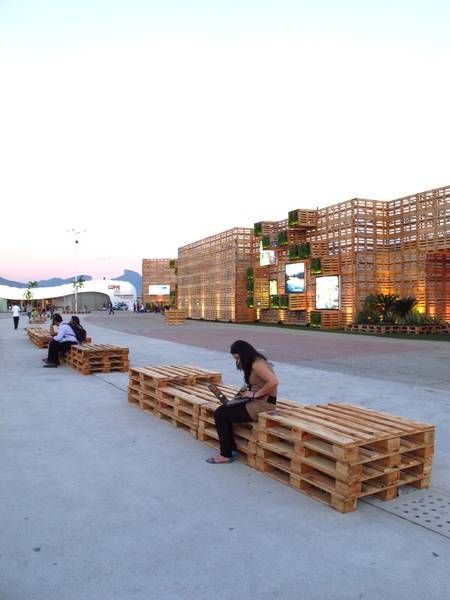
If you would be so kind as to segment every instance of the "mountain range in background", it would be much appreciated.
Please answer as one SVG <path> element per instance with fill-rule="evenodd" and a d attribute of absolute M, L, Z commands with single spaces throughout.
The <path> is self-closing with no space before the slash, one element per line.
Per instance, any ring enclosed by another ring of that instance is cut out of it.
<path fill-rule="evenodd" d="M 110 279 L 114 281 L 126 281 L 134 285 L 138 296 L 141 296 L 142 286 L 142 278 L 140 274 L 134 271 L 125 269 L 122 275 Z M 55 277 L 47 280 L 42 280 L 38 281 L 38 287 L 50 287 L 73 283 L 76 277 L 72 277 L 64 279 Z M 0 277 L 0 285 L 27 289 L 29 283 L 16 282 Z M 85 281 L 94 279 L 88 275 L 82 275 Z"/>

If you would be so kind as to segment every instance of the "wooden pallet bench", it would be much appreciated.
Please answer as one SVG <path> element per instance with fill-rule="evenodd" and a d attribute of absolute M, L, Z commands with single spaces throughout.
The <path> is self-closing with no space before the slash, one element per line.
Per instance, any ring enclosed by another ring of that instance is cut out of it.
<path fill-rule="evenodd" d="M 302 492 L 323 502 L 342 512 L 356 510 L 358 498 L 374 495 L 385 501 L 396 497 L 401 486 L 408 484 L 421 488 L 429 487 L 431 483 L 431 469 L 434 441 L 434 426 L 347 404 L 330 404 L 300 407 L 295 414 L 287 416 L 277 411 L 260 415 L 256 467 L 273 478 L 288 484 Z"/>
<path fill-rule="evenodd" d="M 30 340 L 40 349 L 47 348 L 49 342 L 50 334 L 49 330 L 38 326 L 27 327 L 27 334 Z M 85 343 L 91 343 L 92 339 L 89 337 L 87 337 Z"/>
<path fill-rule="evenodd" d="M 212 383 L 220 383 L 222 378 L 221 373 L 189 365 L 162 365 L 160 366 L 154 366 L 131 368 L 129 374 L 128 397 L 128 401 L 139 405 L 143 409 L 156 413 L 162 414 L 158 402 L 164 402 L 160 391 L 170 386 L 181 385 L 193 386 L 201 382 Z M 167 405 L 167 397 L 170 393 L 166 391 L 165 401 Z M 211 396 L 211 392 L 205 387 L 207 393 Z"/>
<path fill-rule="evenodd" d="M 412 335 L 437 334 L 444 333 L 448 333 L 450 330 L 447 325 L 419 325 L 415 326 L 403 325 L 380 325 L 358 324 L 350 324 L 345 327 L 345 331 L 374 334 L 387 334 L 404 333 Z"/>
<path fill-rule="evenodd" d="M 49 338 L 50 334 L 48 329 L 46 329 L 39 327 L 27 327 L 27 334 L 31 342 L 39 348 L 42 349 L 48 347 Z"/>
<path fill-rule="evenodd" d="M 165 311 L 164 318 L 166 325 L 180 325 L 185 323 L 186 317 L 186 311 L 179 309 L 172 309 Z"/>
<path fill-rule="evenodd" d="M 65 355 L 65 362 L 69 365 L 85 375 L 96 373 L 121 372 L 127 372 L 129 368 L 129 349 L 127 348 L 104 344 L 93 344 L 83 343 L 85 344 L 73 345 Z"/>
<path fill-rule="evenodd" d="M 341 512 L 355 511 L 359 498 L 374 495 L 383 500 L 390 500 L 396 497 L 401 486 L 409 484 L 419 488 L 428 488 L 431 483 L 431 472 L 434 449 L 434 426 L 413 421 L 405 418 L 344 403 L 308 406 L 279 398 L 275 410 L 260 414 L 257 422 L 235 424 L 233 428 L 240 461 Z M 130 368 L 128 401 L 175 426 L 188 430 L 193 437 L 217 449 L 219 445 L 213 414 L 220 404 L 207 387 L 208 381 L 213 381 L 226 396 L 231 397 L 238 391 L 237 387 L 222 383 L 220 374 L 195 367 L 173 366 Z"/>
<path fill-rule="evenodd" d="M 237 448 L 240 454 L 238 460 L 244 462 L 249 466 L 256 468 L 257 452 L 257 443 L 259 435 L 260 422 L 247 422 L 233 425 L 233 429 Z M 217 449 L 219 448 L 218 437 L 214 420 L 214 412 L 220 404 L 214 400 L 201 406 L 200 411 L 199 422 L 198 439 Z M 287 400 L 278 399 L 277 404 L 277 411 L 284 414 L 289 415 L 295 412 L 296 408 L 302 405 Z M 223 385 L 219 386 L 225 395 L 231 397 L 237 393 L 238 388 L 234 386 L 229 386 Z"/>

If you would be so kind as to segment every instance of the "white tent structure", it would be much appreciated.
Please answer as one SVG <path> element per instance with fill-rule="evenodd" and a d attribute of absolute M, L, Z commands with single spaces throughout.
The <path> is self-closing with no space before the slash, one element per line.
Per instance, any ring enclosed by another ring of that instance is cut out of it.
<path fill-rule="evenodd" d="M 73 283 L 50 287 L 37 287 L 29 289 L 32 295 L 31 302 L 43 305 L 48 304 L 54 304 L 59 309 L 69 308 L 73 310 L 100 310 L 110 302 L 114 304 L 124 302 L 131 308 L 137 296 L 135 287 L 127 281 L 102 279 L 84 281 L 82 286 L 76 289 Z M 18 303 L 24 306 L 28 301 L 26 297 L 27 289 L 0 285 L 0 311 L 6 312 L 12 303 Z"/>

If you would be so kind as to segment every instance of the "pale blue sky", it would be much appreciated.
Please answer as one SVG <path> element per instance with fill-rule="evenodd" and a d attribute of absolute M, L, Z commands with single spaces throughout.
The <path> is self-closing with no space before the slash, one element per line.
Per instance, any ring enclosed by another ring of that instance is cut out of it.
<path fill-rule="evenodd" d="M 1 276 L 25 280 L 74 273 L 73 243 L 65 229 L 86 229 L 79 248 L 78 269 L 95 276 L 117 275 L 122 267 L 140 270 L 141 258 L 175 256 L 177 247 L 234 226 L 251 226 L 254 221 L 285 218 L 289 209 L 329 205 L 355 196 L 389 199 L 450 183 L 449 136 L 450 2 L 422 1 L 222 1 L 78 1 L 0 0 L 0 166 L 0 196 L 6 209 L 0 238 Z M 8 226 L 18 208 L 18 228 Z M 41 235 L 52 224 L 52 236 Z"/>

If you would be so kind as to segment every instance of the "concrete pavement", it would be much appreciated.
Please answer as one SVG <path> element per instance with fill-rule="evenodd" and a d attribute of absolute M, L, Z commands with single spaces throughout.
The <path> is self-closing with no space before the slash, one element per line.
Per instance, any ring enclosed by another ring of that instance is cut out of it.
<path fill-rule="evenodd" d="M 448 569 L 450 562 L 450 539 L 362 501 L 356 512 L 342 515 L 240 463 L 213 467 L 204 461 L 212 452 L 211 448 L 126 403 L 127 375 L 118 373 L 82 376 L 69 367 L 42 369 L 41 357 L 46 353 L 31 344 L 25 334 L 26 318 L 21 318 L 18 331 L 14 331 L 10 316 L 0 318 L 1 373 L 0 404 L 0 600 L 204 600 L 258 599 L 346 600 L 417 599 L 447 600 L 450 596 Z M 434 489 L 450 500 L 450 395 L 448 390 L 421 384 L 350 374 L 274 361 L 281 383 L 280 396 L 308 403 L 346 401 L 437 424 L 437 446 L 433 476 Z M 222 371 L 226 382 L 238 384 L 242 381 L 227 352 L 203 348 L 114 330 L 112 324 L 94 325 L 94 317 L 83 319 L 94 341 L 129 346 L 131 365 L 168 364 L 195 364 Z M 235 337 L 248 338 L 248 328 L 236 326 Z M 436 352 L 445 357 L 450 345 L 438 346 Z M 414 492 L 420 498 L 427 490 Z"/>

